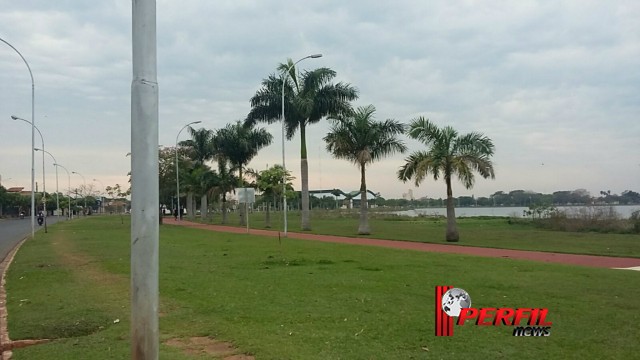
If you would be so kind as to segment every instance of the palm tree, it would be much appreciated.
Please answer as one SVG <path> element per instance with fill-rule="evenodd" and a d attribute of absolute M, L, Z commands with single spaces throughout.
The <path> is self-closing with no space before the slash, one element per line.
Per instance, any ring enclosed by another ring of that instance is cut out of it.
<path fill-rule="evenodd" d="M 200 205 L 201 219 L 203 220 L 207 219 L 208 211 L 208 199 L 211 189 L 217 186 L 217 182 L 218 180 L 216 172 L 206 165 L 200 165 L 193 169 L 191 175 L 197 182 L 196 190 L 199 195 L 200 193 L 201 199 Z"/>
<path fill-rule="evenodd" d="M 194 199 L 194 193 L 197 189 L 201 198 L 201 209 L 206 206 L 206 195 L 203 190 L 201 185 L 202 181 L 201 177 L 208 171 L 206 170 L 195 170 L 205 165 L 206 161 L 213 159 L 216 154 L 213 145 L 214 131 L 203 128 L 196 130 L 190 126 L 188 129 L 192 139 L 181 141 L 179 144 L 184 147 L 187 154 L 192 162 L 188 172 L 183 172 L 182 175 L 185 179 L 185 183 L 187 190 L 187 200 L 186 198 L 187 215 L 191 220 L 195 219 L 195 213 L 196 205 Z M 206 216 L 206 214 L 201 212 L 201 216 Z"/>
<path fill-rule="evenodd" d="M 456 130 L 449 126 L 439 128 L 427 119 L 423 117 L 418 117 L 411 122 L 408 134 L 411 138 L 419 140 L 427 146 L 428 150 L 415 152 L 405 159 L 406 163 L 398 170 L 398 178 L 405 182 L 413 178 L 417 187 L 430 173 L 436 181 L 442 175 L 445 181 L 447 189 L 447 221 L 446 240 L 453 242 L 460 240 L 456 224 L 454 203 L 451 184 L 453 176 L 457 176 L 466 188 L 470 189 L 475 182 L 474 171 L 478 172 L 483 178 L 495 178 L 493 164 L 490 158 L 494 153 L 494 146 L 491 139 L 481 133 L 473 132 L 460 136 Z"/>
<path fill-rule="evenodd" d="M 222 196 L 222 224 L 227 224 L 227 203 L 226 194 L 234 191 L 238 183 L 238 179 L 233 174 L 228 165 L 228 161 L 224 158 L 220 158 L 217 160 L 218 166 L 218 170 L 214 186 L 209 188 L 208 193 L 211 196 Z"/>
<path fill-rule="evenodd" d="M 196 194 L 200 192 L 200 186 L 202 171 L 200 170 L 201 166 L 195 166 L 193 161 L 186 160 L 189 162 L 188 166 L 189 170 L 184 172 L 180 173 L 181 180 L 180 181 L 181 188 L 183 188 L 186 193 L 186 202 L 185 206 L 186 210 L 186 217 L 191 220 L 195 220 L 196 208 L 196 202 L 194 198 Z"/>
<path fill-rule="evenodd" d="M 257 154 L 259 150 L 271 143 L 273 136 L 264 128 L 257 129 L 250 125 L 243 125 L 240 120 L 235 123 L 229 124 L 225 127 L 218 130 L 213 140 L 214 148 L 219 154 L 218 157 L 227 159 L 231 163 L 232 167 L 238 171 L 239 186 L 243 186 L 244 182 L 243 177 L 243 170 L 246 166 Z M 245 219 L 242 213 L 240 216 L 241 221 L 241 225 L 245 225 Z"/>
<path fill-rule="evenodd" d="M 339 116 L 348 114 L 353 110 L 349 102 L 358 98 L 358 91 L 349 84 L 340 82 L 335 84 L 329 82 L 336 76 L 336 72 L 328 68 L 320 68 L 310 71 L 305 71 L 298 75 L 292 60 L 288 59 L 287 63 L 278 65 L 278 71 L 282 76 L 272 74 L 262 81 L 262 86 L 251 99 L 252 108 L 246 119 L 244 124 L 254 124 L 258 122 L 274 123 L 281 120 L 282 112 L 282 95 L 283 78 L 287 79 L 284 83 L 285 95 L 285 110 L 284 117 L 287 139 L 291 139 L 298 130 L 300 130 L 301 146 L 302 230 L 310 230 L 308 170 L 306 139 L 306 126 L 316 123 L 326 116 Z M 289 69 L 289 76 L 283 75 Z"/>
<path fill-rule="evenodd" d="M 212 144 L 215 133 L 213 130 L 202 128 L 197 130 L 189 126 L 188 129 L 192 139 L 185 140 L 180 142 L 180 145 L 186 147 L 190 158 L 194 161 L 196 165 L 205 164 L 205 162 L 214 158 L 215 152 Z"/>
<path fill-rule="evenodd" d="M 368 222 L 368 209 L 366 179 L 366 166 L 396 152 L 404 153 L 407 149 L 403 141 L 397 136 L 404 133 L 404 125 L 394 120 L 389 119 L 382 122 L 374 121 L 375 108 L 372 104 L 365 107 L 359 107 L 352 115 L 337 117 L 329 132 L 324 138 L 327 143 L 327 150 L 332 153 L 334 157 L 348 160 L 359 167 L 361 175 L 360 193 L 361 197 L 360 208 L 360 220 L 357 234 L 369 234 L 370 230 Z"/>

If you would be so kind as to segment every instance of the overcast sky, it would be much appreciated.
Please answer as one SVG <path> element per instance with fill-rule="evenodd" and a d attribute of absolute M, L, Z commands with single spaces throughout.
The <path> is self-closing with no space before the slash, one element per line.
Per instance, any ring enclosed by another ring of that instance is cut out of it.
<path fill-rule="evenodd" d="M 585 188 L 595 195 L 601 190 L 640 190 L 640 1 L 618 1 L 373 1 L 355 0 L 259 1 L 161 0 L 157 2 L 158 74 L 160 93 L 160 145 L 174 146 L 177 133 L 185 123 L 200 120 L 205 128 L 217 129 L 232 121 L 244 119 L 250 109 L 249 99 L 280 62 L 322 52 L 323 58 L 301 61 L 299 70 L 328 67 L 338 72 L 336 80 L 351 83 L 361 94 L 354 106 L 375 105 L 377 120 L 393 118 L 405 123 L 418 116 L 425 116 L 439 125 L 450 125 L 462 132 L 481 131 L 494 140 L 496 180 L 477 179 L 475 187 L 469 191 L 456 181 L 453 195 L 487 196 L 499 190 L 529 190 L 547 192 Z M 96 187 L 126 183 L 131 159 L 125 156 L 130 150 L 131 24 L 131 0 L 0 0 L 0 37 L 14 45 L 29 62 L 35 79 L 35 120 L 45 139 L 45 147 L 70 171 L 76 171 Z M 30 188 L 31 137 L 29 124 L 9 119 L 11 115 L 31 119 L 31 85 L 26 66 L 12 49 L 0 42 L 0 173 L 3 185 Z M 308 133 L 310 188 L 339 188 L 350 191 L 359 188 L 359 172 L 351 163 L 330 158 L 322 139 L 329 127 L 326 122 L 311 126 Z M 368 188 L 392 199 L 413 188 L 415 196 L 445 197 L 445 182 L 428 179 L 419 187 L 396 180 L 396 172 L 407 154 L 394 156 L 372 165 L 368 171 Z M 270 125 L 275 142 L 251 162 L 250 167 L 258 169 L 281 162 L 280 126 Z M 297 137 L 287 143 L 287 167 L 299 178 L 300 141 Z M 55 168 L 46 157 L 47 190 L 55 189 Z M 41 182 L 42 155 L 36 153 L 36 178 Z M 82 177 L 71 174 L 71 187 L 82 184 Z M 64 171 L 59 178 L 61 191 L 69 184 Z M 423 148 L 418 142 L 407 141 L 411 152 Z"/>

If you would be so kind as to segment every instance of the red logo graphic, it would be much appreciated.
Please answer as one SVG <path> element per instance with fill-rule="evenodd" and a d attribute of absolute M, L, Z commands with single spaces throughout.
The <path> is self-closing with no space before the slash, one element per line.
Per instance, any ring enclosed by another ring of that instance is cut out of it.
<path fill-rule="evenodd" d="M 453 327 L 454 323 L 453 318 L 449 316 L 444 312 L 442 304 L 442 299 L 445 293 L 449 290 L 453 288 L 453 286 L 436 286 L 435 302 L 436 322 L 436 331 L 435 329 L 436 336 L 453 336 Z"/>
<path fill-rule="evenodd" d="M 465 290 L 451 286 L 436 286 L 435 297 L 435 332 L 436 336 L 453 336 L 454 317 L 458 318 L 456 322 L 457 326 L 464 326 L 466 320 L 475 320 L 475 325 L 484 326 L 514 326 L 513 336 L 550 336 L 552 322 L 547 321 L 548 308 L 472 308 L 470 295 Z M 520 324 L 525 321 L 526 328 Z"/>

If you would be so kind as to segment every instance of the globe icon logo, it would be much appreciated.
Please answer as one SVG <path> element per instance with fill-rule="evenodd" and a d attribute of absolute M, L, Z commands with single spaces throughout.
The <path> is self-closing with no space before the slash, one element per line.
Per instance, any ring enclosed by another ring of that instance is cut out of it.
<path fill-rule="evenodd" d="M 449 316 L 454 317 L 458 317 L 460 314 L 462 308 L 471 308 L 471 299 L 469 294 L 465 290 L 458 288 L 452 288 L 445 293 L 442 298 L 441 305 L 442 303 L 442 310 Z"/>

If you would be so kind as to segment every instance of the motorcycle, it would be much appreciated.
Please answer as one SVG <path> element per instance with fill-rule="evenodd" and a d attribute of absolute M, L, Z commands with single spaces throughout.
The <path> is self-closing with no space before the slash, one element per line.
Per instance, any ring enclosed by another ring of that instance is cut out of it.
<path fill-rule="evenodd" d="M 38 225 L 41 226 L 42 226 L 44 221 L 44 217 L 41 215 L 39 215 L 37 219 Z"/>

